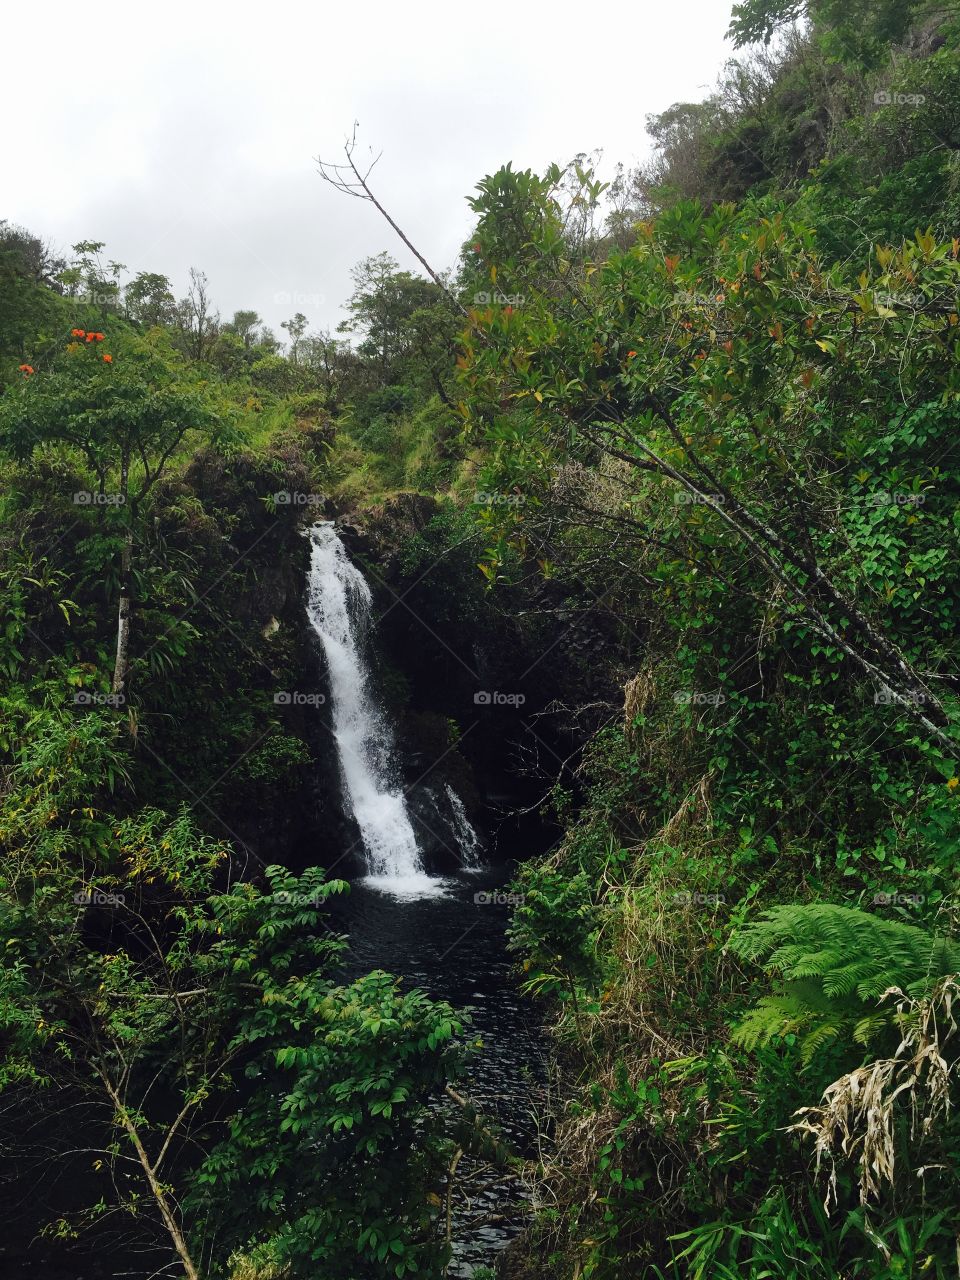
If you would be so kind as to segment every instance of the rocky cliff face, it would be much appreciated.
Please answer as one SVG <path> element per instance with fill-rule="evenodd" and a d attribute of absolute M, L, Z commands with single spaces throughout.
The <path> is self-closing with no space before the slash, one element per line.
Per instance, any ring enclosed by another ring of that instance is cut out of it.
<path fill-rule="evenodd" d="M 321 674 L 311 659 L 302 599 L 309 553 L 302 526 L 327 513 L 326 503 L 315 482 L 315 431 L 297 427 L 262 454 L 240 451 L 230 457 L 211 449 L 198 452 L 182 474 L 170 477 L 159 496 L 157 534 L 168 564 L 183 564 L 185 575 L 204 586 L 173 612 L 194 631 L 175 667 L 146 699 L 138 791 L 142 800 L 175 806 L 174 774 L 197 796 L 196 817 L 213 834 L 231 841 L 240 871 L 274 861 L 295 865 L 331 862 L 343 839 L 336 825 L 334 753 L 318 728 L 310 699 L 321 689 Z M 160 634 L 171 625 L 161 617 Z"/>
<path fill-rule="evenodd" d="M 469 819 L 505 857 L 535 853 L 547 837 L 535 811 L 556 780 L 576 790 L 574 768 L 579 747 L 600 718 L 623 702 L 616 671 L 596 657 L 609 640 L 611 622 L 590 598 L 577 599 L 531 573 L 529 586 L 488 593 L 476 565 L 482 548 L 469 521 L 425 495 L 405 494 L 361 511 L 337 512 L 313 489 L 309 451 L 289 445 L 270 461 L 199 455 L 170 499 L 189 511 L 193 499 L 204 515 L 173 530 L 204 563 L 204 579 L 220 583 L 202 605 L 216 624 L 200 669 L 187 678 L 216 685 L 189 704 L 207 703 L 223 731 L 225 764 L 210 763 L 212 780 L 227 770 L 211 805 L 230 838 L 250 859 L 298 866 L 320 864 L 348 874 L 359 870 L 357 830 L 344 813 L 324 658 L 304 612 L 309 546 L 303 530 L 317 519 L 335 519 L 343 542 L 374 592 L 370 658 L 377 696 L 395 730 L 402 778 L 426 863 L 439 872 L 459 865 L 460 838 L 447 787 L 459 798 Z M 274 503 L 276 492 L 311 494 L 310 502 Z M 531 811 L 523 821 L 503 816 L 518 809 Z"/>
<path fill-rule="evenodd" d="M 593 599 L 571 599 L 555 585 L 532 575 L 528 586 L 489 594 L 476 564 L 483 547 L 470 527 L 426 495 L 402 494 L 366 511 L 341 514 L 337 522 L 342 538 L 375 592 L 377 672 L 381 693 L 397 727 L 405 777 L 415 815 L 422 815 L 421 830 L 428 859 L 441 867 L 449 857 L 451 835 L 435 796 L 449 784 L 462 799 L 472 823 L 483 826 L 512 854 L 534 852 L 545 837 L 542 821 L 500 823 L 504 812 L 537 806 L 557 777 L 576 787 L 569 764 L 601 717 L 623 705 L 620 674 L 597 658 L 613 624 Z"/>

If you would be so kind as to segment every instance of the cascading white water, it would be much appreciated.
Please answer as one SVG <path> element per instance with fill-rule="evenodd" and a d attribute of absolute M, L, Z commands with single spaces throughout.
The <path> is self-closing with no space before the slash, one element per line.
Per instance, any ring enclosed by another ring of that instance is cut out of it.
<path fill-rule="evenodd" d="M 337 746 L 346 801 L 360 831 L 368 871 L 373 882 L 395 893 L 439 892 L 441 883 L 425 874 L 403 793 L 395 781 L 391 734 L 371 694 L 361 641 L 369 618 L 371 592 L 366 580 L 350 560 L 332 524 L 323 522 L 310 528 L 311 554 L 306 611 L 327 659 L 332 710 L 332 727 Z"/>
<path fill-rule="evenodd" d="M 480 839 L 469 821 L 461 798 L 448 782 L 444 786 L 452 814 L 452 827 L 458 843 L 459 855 L 465 870 L 480 870 Z"/>

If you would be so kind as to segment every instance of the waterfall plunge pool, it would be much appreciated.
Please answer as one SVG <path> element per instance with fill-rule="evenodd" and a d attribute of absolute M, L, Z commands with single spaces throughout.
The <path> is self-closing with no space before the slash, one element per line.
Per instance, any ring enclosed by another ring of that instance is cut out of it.
<path fill-rule="evenodd" d="M 532 1003 L 519 991 L 516 958 L 505 948 L 510 909 L 503 889 L 509 869 L 502 864 L 444 877 L 441 892 L 434 895 L 396 895 L 365 878 L 352 882 L 350 893 L 333 901 L 330 924 L 348 934 L 347 979 L 379 968 L 403 978 L 405 990 L 416 987 L 470 1015 L 465 1041 L 480 1046 L 471 1051 L 466 1080 L 457 1086 L 500 1131 L 504 1141 L 519 1157 L 535 1156 L 539 1124 L 546 1110 L 548 1045 Z M 447 1276 L 467 1280 L 480 1265 L 493 1267 L 500 1252 L 527 1222 L 530 1206 L 526 1189 L 506 1171 L 465 1156 L 458 1165 L 452 1217 L 453 1256 Z M 455 1110 L 457 1104 L 441 1098 L 434 1105 Z"/>
<path fill-rule="evenodd" d="M 352 882 L 350 894 L 331 904 L 331 922 L 348 936 L 347 979 L 380 969 L 469 1015 L 466 1040 L 472 1046 L 464 1092 L 517 1156 L 535 1154 L 539 1115 L 543 1115 L 547 1074 L 546 1045 L 531 1007 L 519 991 L 514 960 L 507 950 L 508 903 L 501 889 L 508 876 L 508 863 L 483 866 L 481 843 L 454 788 L 427 788 L 454 838 L 457 872 L 438 876 L 427 875 L 395 759 L 394 736 L 371 687 L 368 653 L 372 594 L 368 583 L 349 557 L 333 523 L 319 523 L 306 531 L 311 543 L 306 614 L 325 656 L 344 811 L 355 821 L 365 874 Z M 459 1162 L 451 1203 L 453 1257 L 446 1275 L 467 1280 L 480 1265 L 491 1266 L 507 1242 L 519 1232 L 529 1213 L 527 1192 L 515 1174 L 468 1155 Z M 444 1095 L 432 1103 L 439 1108 L 454 1108 L 457 1104 Z"/>

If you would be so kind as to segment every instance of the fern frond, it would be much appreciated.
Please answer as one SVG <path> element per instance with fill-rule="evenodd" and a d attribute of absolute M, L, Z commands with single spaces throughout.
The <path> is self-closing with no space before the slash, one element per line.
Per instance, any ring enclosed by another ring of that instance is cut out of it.
<path fill-rule="evenodd" d="M 857 1022 L 853 1029 L 853 1035 L 856 1042 L 865 1046 L 889 1024 L 889 1016 L 886 1010 L 871 1012 Z"/>
<path fill-rule="evenodd" d="M 773 1037 L 802 1032 L 811 1016 L 811 1011 L 802 1000 L 790 995 L 765 997 L 745 1015 L 734 1030 L 731 1037 L 734 1044 L 749 1050 L 765 1046 Z"/>
<path fill-rule="evenodd" d="M 781 979 L 780 990 L 758 1002 L 734 1031 L 734 1042 L 748 1048 L 766 1044 L 775 1035 L 807 1032 L 802 1041 L 802 1056 L 806 1062 L 827 1043 L 847 1033 L 855 1042 L 865 1044 L 893 1021 L 892 1009 L 865 1010 L 891 987 L 898 987 L 916 998 L 928 992 L 938 979 L 960 970 L 960 944 L 919 927 L 830 903 L 776 906 L 754 922 L 741 928 L 730 941 L 730 949 L 741 958 L 759 962 L 766 973 Z"/>
<path fill-rule="evenodd" d="M 828 1020 L 820 1021 L 816 1028 L 803 1038 L 801 1046 L 801 1057 L 804 1064 L 809 1063 L 823 1046 L 838 1038 L 844 1032 L 844 1020 L 840 1017 L 832 1021 Z"/>

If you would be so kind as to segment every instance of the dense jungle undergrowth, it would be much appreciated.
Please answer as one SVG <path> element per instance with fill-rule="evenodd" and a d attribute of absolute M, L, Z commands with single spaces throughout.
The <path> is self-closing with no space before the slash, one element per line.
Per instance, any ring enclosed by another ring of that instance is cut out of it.
<path fill-rule="evenodd" d="M 284 347 L 251 310 L 221 321 L 198 271 L 184 300 L 149 270 L 130 277 L 91 240 L 60 261 L 24 229 L 0 225 L 0 570 L 4 585 L 0 751 L 0 1098 L 10 1119 L 0 1152 L 5 1186 L 59 1163 L 94 1173 L 48 1228 L 65 1241 L 91 1230 L 141 1234 L 193 1276 L 267 1280 L 442 1275 L 449 1256 L 442 1211 L 453 1150 L 490 1141 L 469 1110 L 456 1132 L 426 1102 L 469 1074 L 461 1014 L 377 972 L 345 985 L 336 970 L 342 942 L 320 926 L 341 881 L 283 867 L 315 760 L 303 719 L 274 696 L 296 686 L 303 518 L 348 516 L 446 638 L 508 627 L 536 661 L 517 665 L 513 695 L 535 692 L 530 727 L 544 751 L 513 759 L 564 833 L 551 850 L 518 866 L 510 946 L 554 1033 L 555 1075 L 539 1158 L 524 1170 L 534 1205 L 528 1229 L 500 1258 L 503 1275 L 541 1280 L 883 1280 L 957 1277 L 960 1266 L 958 624 L 960 509 L 960 20 L 954 8 L 897 0 L 744 0 L 731 19 L 740 54 L 708 98 L 647 120 L 655 159 L 605 185 L 586 156 L 540 175 L 507 167 L 481 181 L 470 203 L 474 227 L 453 273 L 420 277 L 383 253 L 360 264 L 339 337 L 291 317 Z M 397 715 L 411 698 L 394 672 Z"/>

